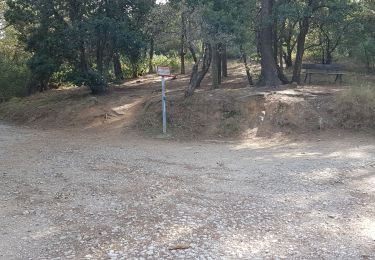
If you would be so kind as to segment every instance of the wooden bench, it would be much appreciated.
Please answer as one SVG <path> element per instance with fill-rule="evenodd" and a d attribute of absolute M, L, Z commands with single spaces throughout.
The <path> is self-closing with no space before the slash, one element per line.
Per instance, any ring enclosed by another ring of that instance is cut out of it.
<path fill-rule="evenodd" d="M 305 78 L 304 82 L 306 83 L 308 77 L 309 79 L 309 85 L 311 82 L 311 78 L 312 74 L 321 74 L 332 75 L 336 75 L 335 81 L 336 83 L 338 79 L 342 84 L 342 76 L 346 73 L 342 70 L 345 68 L 341 65 L 337 64 L 304 64 L 303 63 L 302 68 L 303 70 L 304 68 Z"/>

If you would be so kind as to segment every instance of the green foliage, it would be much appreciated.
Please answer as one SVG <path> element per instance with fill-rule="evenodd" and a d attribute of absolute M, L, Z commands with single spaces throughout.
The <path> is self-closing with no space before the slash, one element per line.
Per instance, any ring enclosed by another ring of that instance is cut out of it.
<path fill-rule="evenodd" d="M 105 93 L 105 92 L 107 88 L 107 84 L 105 78 L 99 73 L 95 71 L 89 71 L 89 72 L 84 80 L 84 84 L 88 86 L 91 90 L 93 94 L 100 94 Z"/>
<path fill-rule="evenodd" d="M 0 77 L 0 102 L 8 99 L 15 96 L 22 96 L 26 94 L 26 82 L 29 75 L 29 71 L 26 66 L 22 65 L 14 64 L 11 60 L 5 59 L 1 53 L 0 55 L 0 72 L 1 70 Z"/>
<path fill-rule="evenodd" d="M 139 66 L 145 57 L 144 52 L 146 47 L 144 25 L 145 18 L 154 4 L 153 0 L 139 0 L 133 1 L 121 0 L 99 1 L 95 2 L 87 0 L 82 1 L 48 0 L 35 1 L 21 0 L 7 0 L 8 8 L 5 13 L 6 21 L 19 32 L 18 40 L 24 44 L 26 50 L 33 54 L 27 64 L 31 72 L 32 77 L 29 82 L 30 90 L 37 90 L 38 86 L 45 87 L 61 69 L 72 68 L 64 75 L 59 75 L 59 80 L 65 79 L 70 80 L 72 76 L 77 77 L 72 80 L 78 83 L 93 84 L 92 89 L 97 94 L 107 80 L 111 78 L 110 72 L 114 53 L 121 54 L 131 63 L 133 77 L 138 75 Z"/>
<path fill-rule="evenodd" d="M 0 37 L 0 103 L 2 100 L 6 100 L 14 96 L 22 96 L 26 94 L 26 82 L 29 75 L 29 71 L 26 65 L 26 62 L 29 56 L 29 55 L 21 50 L 17 44 L 15 33 L 11 28 L 7 28 Z"/>
<path fill-rule="evenodd" d="M 178 70 L 180 66 L 180 62 L 179 58 L 176 53 L 175 55 L 168 56 L 162 55 L 155 55 L 152 63 L 155 68 L 158 66 L 168 66 L 172 68 L 172 70 L 178 71 L 176 70 Z"/>
<path fill-rule="evenodd" d="M 369 73 L 375 69 L 375 4 L 371 1 L 363 1 L 361 7 L 355 14 L 355 26 L 351 27 L 347 34 L 345 35 L 343 43 L 340 49 L 343 54 L 346 54 L 357 61 L 362 62 L 366 67 Z"/>
<path fill-rule="evenodd" d="M 258 58 L 260 21 L 260 0 L 172 0 L 164 4 L 158 4 L 153 0 L 110 0 L 106 1 L 74 0 L 8 0 L 0 2 L 0 23 L 13 29 L 13 37 L 0 32 L 1 41 L 12 39 L 10 43 L 2 44 L 2 53 L 9 53 L 9 45 L 21 53 L 29 53 L 15 63 L 10 54 L 1 60 L 1 66 L 5 67 L 2 77 L 3 83 L 5 78 L 12 79 L 14 73 L 19 74 L 17 87 L 29 85 L 36 92 L 40 86 L 45 86 L 51 83 L 63 84 L 67 82 L 79 85 L 92 85 L 93 92 L 104 89 L 110 80 L 135 77 L 147 73 L 150 66 L 167 65 L 176 70 L 180 67 L 180 59 L 181 52 L 189 62 L 192 51 L 198 58 L 202 51 L 202 43 L 224 44 L 232 57 L 238 58 L 240 51 L 253 59 Z M 301 29 L 301 19 L 309 17 L 309 29 L 306 42 L 306 57 L 317 62 L 329 62 L 336 57 L 352 58 L 365 64 L 369 71 L 375 66 L 375 14 L 373 0 L 356 1 L 352 0 L 280 0 L 274 1 L 273 16 L 269 19 L 275 28 L 276 47 L 279 43 L 282 54 L 288 54 L 291 64 L 295 53 L 297 36 Z M 181 34 L 185 25 L 186 34 L 181 45 Z M 30 74 L 28 84 L 24 80 Z M 152 62 L 149 58 L 155 53 Z M 16 87 L 6 87 L 11 90 Z"/>

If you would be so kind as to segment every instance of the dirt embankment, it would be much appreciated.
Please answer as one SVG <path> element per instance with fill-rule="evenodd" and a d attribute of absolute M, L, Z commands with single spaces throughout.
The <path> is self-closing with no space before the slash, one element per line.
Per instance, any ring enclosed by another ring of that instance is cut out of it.
<path fill-rule="evenodd" d="M 193 97 L 185 99 L 180 95 L 171 96 L 168 101 L 168 120 L 169 130 L 175 135 L 197 138 L 203 136 L 235 137 L 268 136 L 279 132 L 288 133 L 295 132 L 300 133 L 339 126 L 335 109 L 335 102 L 334 89 L 329 90 L 316 88 L 287 89 L 276 91 L 257 91 L 247 88 L 239 89 L 222 89 L 208 92 L 204 91 L 196 93 Z M 143 113 L 138 121 L 141 128 L 150 132 L 160 131 L 161 123 L 161 105 L 159 99 L 154 98 L 146 103 Z"/>
<path fill-rule="evenodd" d="M 244 138 L 259 136 L 270 136 L 276 133 L 305 133 L 330 128 L 353 128 L 374 127 L 375 105 L 371 105 L 375 99 L 375 95 L 373 91 L 358 90 L 353 93 L 346 91 L 347 87 L 335 85 L 309 86 L 289 86 L 279 89 L 267 89 L 251 88 L 247 86 L 246 76 L 242 73 L 242 67 L 236 65 L 231 70 L 230 76 L 224 80 L 219 90 L 211 90 L 210 76 L 204 80 L 201 88 L 190 98 L 184 98 L 184 90 L 189 81 L 189 77 L 179 75 L 176 80 L 168 80 L 167 87 L 168 132 L 173 136 L 182 139 L 219 137 Z M 160 79 L 152 74 L 142 78 L 126 82 L 122 85 L 112 86 L 108 94 L 95 97 L 90 94 L 89 90 L 83 88 L 64 90 L 55 90 L 22 99 L 16 99 L 0 104 L 0 119 L 45 128 L 121 129 L 131 129 L 153 135 L 158 135 L 161 131 L 161 102 Z M 343 95 L 337 93 L 349 93 Z"/>

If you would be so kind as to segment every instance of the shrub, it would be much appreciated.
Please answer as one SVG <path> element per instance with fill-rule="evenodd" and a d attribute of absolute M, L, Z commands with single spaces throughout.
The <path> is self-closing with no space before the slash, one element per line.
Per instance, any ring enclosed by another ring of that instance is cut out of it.
<path fill-rule="evenodd" d="M 16 64 L 3 57 L 0 57 L 0 102 L 3 100 L 7 100 L 12 97 L 18 96 L 22 96 L 26 94 L 26 85 L 27 79 L 29 75 L 29 71 L 26 65 Z"/>
<path fill-rule="evenodd" d="M 85 85 L 87 85 L 90 89 L 94 95 L 99 94 L 105 93 L 105 92 L 107 89 L 107 83 L 101 74 L 95 71 L 91 70 L 90 70 L 85 80 Z"/>
<path fill-rule="evenodd" d="M 3 100 L 7 100 L 15 96 L 22 96 L 27 93 L 26 88 L 26 83 L 29 76 L 29 70 L 26 63 L 29 57 L 28 53 L 21 50 L 17 44 L 16 35 L 12 29 L 10 27 L 0 34 L 0 102 Z"/>

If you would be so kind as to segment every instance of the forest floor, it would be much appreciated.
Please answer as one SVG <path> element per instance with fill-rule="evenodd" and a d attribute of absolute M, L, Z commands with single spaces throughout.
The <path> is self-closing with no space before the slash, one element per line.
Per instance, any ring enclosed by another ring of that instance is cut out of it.
<path fill-rule="evenodd" d="M 131 132 L 121 136 L 117 131 L 93 132 L 86 130 L 43 130 L 0 123 L 0 259 L 252 259 L 257 258 L 280 259 L 375 259 L 375 137 L 364 134 L 343 132 L 327 133 L 288 140 L 245 140 L 218 142 L 177 142 L 169 140 L 148 139 Z"/>
<path fill-rule="evenodd" d="M 214 135 L 204 135 L 198 140 L 178 141 L 172 138 L 156 139 L 140 133 L 139 118 L 147 101 L 160 98 L 160 78 L 151 75 L 120 85 L 112 86 L 108 95 L 94 97 L 84 88 L 52 91 L 0 104 L 0 118 L 14 123 L 0 122 L 0 259 L 249 259 L 258 258 L 375 259 L 375 139 L 373 134 L 335 129 L 314 131 L 285 135 L 275 133 L 272 138 L 264 137 L 224 139 Z M 296 90 L 263 90 L 279 101 L 293 103 L 295 98 L 330 95 L 348 87 L 337 84 L 301 86 Z M 232 93 L 234 97 L 245 94 L 250 97 L 254 91 L 246 87 L 246 77 L 234 67 L 230 77 L 224 81 L 222 89 L 208 92 L 209 100 L 222 100 Z M 169 98 L 181 96 L 189 78 L 182 76 L 167 82 Z M 203 95 L 210 87 L 207 79 L 195 96 Z M 290 112 L 300 114 L 298 105 Z"/>

